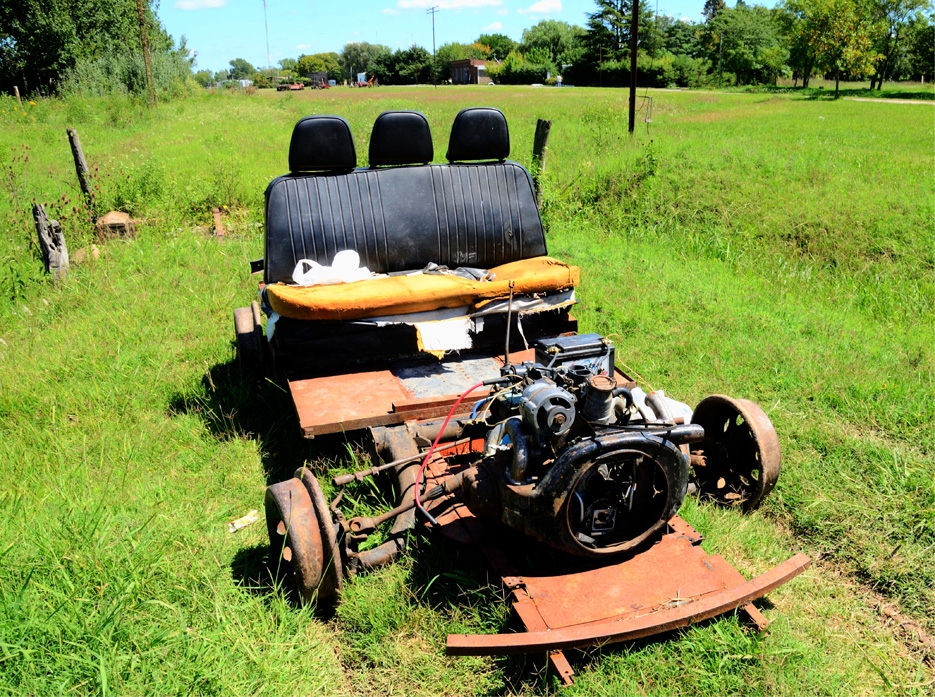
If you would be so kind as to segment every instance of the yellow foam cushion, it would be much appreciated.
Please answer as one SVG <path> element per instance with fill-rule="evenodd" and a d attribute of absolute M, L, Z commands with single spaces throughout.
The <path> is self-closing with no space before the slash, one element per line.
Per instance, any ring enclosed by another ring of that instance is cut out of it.
<path fill-rule="evenodd" d="M 510 280 L 514 282 L 514 294 L 529 294 L 563 290 L 576 286 L 579 281 L 579 268 L 545 256 L 513 262 L 493 268 L 494 280 L 482 282 L 455 276 L 430 274 L 382 277 L 349 283 L 306 287 L 277 284 L 267 286 L 267 299 L 272 309 L 282 316 L 297 319 L 348 320 L 477 305 L 493 299 L 508 297 Z"/>

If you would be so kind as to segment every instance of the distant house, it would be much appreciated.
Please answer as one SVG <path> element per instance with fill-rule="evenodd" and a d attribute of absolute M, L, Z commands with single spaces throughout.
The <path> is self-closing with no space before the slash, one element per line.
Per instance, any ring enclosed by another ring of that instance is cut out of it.
<path fill-rule="evenodd" d="M 464 59 L 462 60 L 451 61 L 450 65 L 453 84 L 486 84 L 492 82 L 487 73 L 486 62 L 478 59 Z"/>
<path fill-rule="evenodd" d="M 254 84 L 252 80 L 246 79 L 242 79 L 238 81 L 241 87 L 242 88 L 246 88 L 251 86 Z"/>

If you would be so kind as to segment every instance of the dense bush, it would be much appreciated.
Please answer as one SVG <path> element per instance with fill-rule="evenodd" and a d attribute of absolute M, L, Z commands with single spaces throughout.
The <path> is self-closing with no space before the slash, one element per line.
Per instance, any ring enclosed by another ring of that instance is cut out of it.
<path fill-rule="evenodd" d="M 120 51 L 114 51 L 99 57 L 79 60 L 67 79 L 61 83 L 61 92 L 68 96 L 96 97 L 123 94 L 143 94 L 145 90 L 145 70 L 143 58 L 139 53 L 128 53 Z M 165 96 L 178 97 L 188 92 L 192 84 L 191 62 L 187 57 L 187 50 L 183 45 L 176 51 L 153 53 L 152 58 L 153 77 L 157 93 Z"/>

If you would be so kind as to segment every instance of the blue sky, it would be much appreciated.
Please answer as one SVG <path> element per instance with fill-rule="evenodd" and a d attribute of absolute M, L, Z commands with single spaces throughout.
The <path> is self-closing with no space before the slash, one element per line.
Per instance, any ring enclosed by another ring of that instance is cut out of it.
<path fill-rule="evenodd" d="M 296 0 L 266 0 L 270 59 L 274 67 L 280 58 L 330 51 L 339 52 L 346 43 L 360 41 L 384 44 L 394 49 L 407 47 L 415 43 L 432 51 L 432 21 L 426 10 L 434 5 L 440 7 L 435 19 L 436 46 L 449 42 L 470 42 L 482 33 L 503 33 L 516 40 L 521 40 L 522 31 L 543 19 L 556 19 L 584 26 L 585 14 L 595 9 L 594 0 L 343 0 L 320 1 Z M 232 58 L 243 58 L 258 66 L 268 64 L 262 0 L 162 0 L 158 14 L 170 34 L 177 40 L 184 34 L 190 48 L 197 52 L 196 68 L 216 71 L 226 67 Z M 662 14 L 699 21 L 704 0 L 642 0 Z"/>

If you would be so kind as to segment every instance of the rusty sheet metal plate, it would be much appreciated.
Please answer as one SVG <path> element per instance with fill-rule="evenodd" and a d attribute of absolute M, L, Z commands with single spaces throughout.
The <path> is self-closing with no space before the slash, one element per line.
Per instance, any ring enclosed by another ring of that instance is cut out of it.
<path fill-rule="evenodd" d="M 709 556 L 702 548 L 694 546 L 689 539 L 676 535 L 664 535 L 661 540 L 645 551 L 622 562 L 565 575 L 551 576 L 523 576 L 522 580 L 528 595 L 536 605 L 546 625 L 551 629 L 623 618 L 685 604 L 704 595 L 729 587 L 733 579 L 723 577 L 719 572 L 724 560 Z"/>
<path fill-rule="evenodd" d="M 739 585 L 709 594 L 683 604 L 628 618 L 524 633 L 484 635 L 449 635 L 445 651 L 450 655 L 498 655 L 539 652 L 556 649 L 565 649 L 633 640 L 676 629 L 705 620 L 744 605 L 778 587 L 808 568 L 810 561 L 807 556 L 798 554 L 758 577 Z"/>
<path fill-rule="evenodd" d="M 288 384 L 303 434 L 309 438 L 324 434 L 346 432 L 369 427 L 400 424 L 407 421 L 445 417 L 462 392 L 477 382 L 497 377 L 504 358 L 496 357 L 464 360 L 454 357 L 443 362 L 405 363 L 387 370 L 366 371 L 301 379 L 289 379 Z M 513 361 L 533 360 L 534 353 L 532 349 L 510 355 Z M 474 402 L 464 402 L 460 408 L 458 414 L 470 413 Z M 475 393 L 480 400 L 487 392 L 480 390 Z"/>

